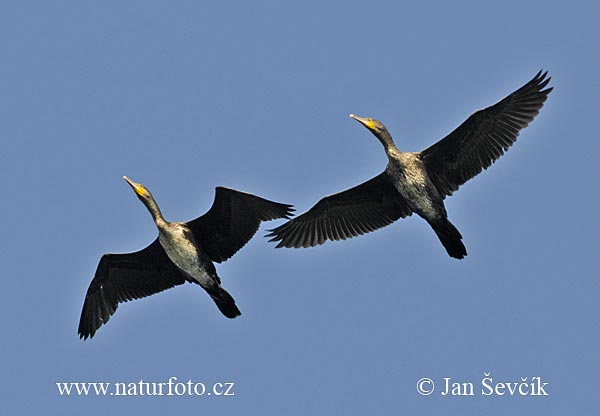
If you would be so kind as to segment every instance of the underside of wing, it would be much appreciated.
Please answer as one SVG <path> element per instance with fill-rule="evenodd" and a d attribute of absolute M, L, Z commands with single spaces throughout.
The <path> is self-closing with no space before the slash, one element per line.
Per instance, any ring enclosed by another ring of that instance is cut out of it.
<path fill-rule="evenodd" d="M 277 247 L 288 247 L 293 248 L 310 247 L 322 244 L 328 240 L 341 240 L 361 235 L 386 226 L 400 218 L 409 216 L 412 212 L 404 200 L 396 190 L 386 172 L 384 172 L 376 177 L 362 184 L 348 190 L 323 198 L 307 212 L 270 231 L 267 237 L 273 237 L 268 241 L 279 241 Z"/>
<path fill-rule="evenodd" d="M 207 253 L 213 261 L 218 262 L 224 261 L 231 257 L 249 241 L 257 231 L 261 222 L 281 218 L 289 218 L 293 210 L 292 206 L 267 200 L 254 195 L 222 187 L 217 187 L 214 201 L 212 206 L 206 214 L 188 223 L 197 241 Z"/>
<path fill-rule="evenodd" d="M 78 333 L 82 339 L 92 338 L 100 326 L 106 323 L 115 312 L 119 303 L 148 296 L 184 283 L 185 279 L 177 268 L 169 259 L 157 239 L 152 244 L 140 251 L 134 253 L 120 254 L 106 254 L 101 259 L 93 279 L 87 291 L 80 319 Z"/>
<path fill-rule="evenodd" d="M 519 132 L 529 124 L 539 112 L 553 88 L 546 88 L 550 80 L 546 73 L 540 71 L 532 80 L 496 104 L 476 112 L 457 128 L 443 139 L 421 152 L 421 156 L 430 177 L 440 192 L 445 196 L 449 196 L 467 181 L 475 176 L 495 162 L 516 140 Z"/>

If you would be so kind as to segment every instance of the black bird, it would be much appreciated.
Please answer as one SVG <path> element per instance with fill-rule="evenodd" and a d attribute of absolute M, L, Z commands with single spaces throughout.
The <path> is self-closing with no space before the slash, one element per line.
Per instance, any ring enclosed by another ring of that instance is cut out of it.
<path fill-rule="evenodd" d="M 119 303 L 148 296 L 187 282 L 198 283 L 212 298 L 221 312 L 229 319 L 241 315 L 232 296 L 222 287 L 213 262 L 222 262 L 228 259 L 246 244 L 258 230 L 260 222 L 281 218 L 289 218 L 293 206 L 274 202 L 246 193 L 222 187 L 217 187 L 213 205 L 207 213 L 189 222 L 169 222 L 164 219 L 156 202 L 147 188 L 124 177 L 139 198 L 149 210 L 160 234 L 155 241 L 141 251 L 124 254 L 105 254 L 101 259 L 94 277 L 87 291 L 78 329 L 80 338 L 92 338 L 100 326 L 106 323 L 115 312 Z"/>
<path fill-rule="evenodd" d="M 322 244 L 327 240 L 341 240 L 367 233 L 386 226 L 399 219 L 415 213 L 427 221 L 433 229 L 450 256 L 459 259 L 464 258 L 467 253 L 460 232 L 448 219 L 443 200 L 462 185 L 495 162 L 516 140 L 520 130 L 526 127 L 539 112 L 553 88 L 545 88 L 551 79 L 541 70 L 532 80 L 494 105 L 476 112 L 451 133 L 438 142 L 421 152 L 403 152 L 397 149 L 390 134 L 383 124 L 377 120 L 350 115 L 373 133 L 383 145 L 389 161 L 385 171 L 371 180 L 348 190 L 323 198 L 307 212 L 270 231 L 267 237 L 272 237 L 270 241 L 279 241 L 277 247 L 309 247 Z"/>

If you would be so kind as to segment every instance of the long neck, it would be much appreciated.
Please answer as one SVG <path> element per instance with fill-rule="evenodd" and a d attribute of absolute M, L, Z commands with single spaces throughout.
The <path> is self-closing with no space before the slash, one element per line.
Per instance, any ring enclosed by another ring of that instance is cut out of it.
<path fill-rule="evenodd" d="M 396 147 L 390 134 L 387 130 L 383 130 L 383 131 L 375 133 L 374 132 L 375 135 L 382 144 L 383 145 L 386 152 L 387 153 L 388 153 L 393 150 L 398 150 Z"/>
<path fill-rule="evenodd" d="M 150 194 L 148 197 L 140 198 L 152 216 L 155 223 L 158 225 L 161 223 L 165 223 L 165 220 L 161 213 L 160 209 L 154 199 Z"/>

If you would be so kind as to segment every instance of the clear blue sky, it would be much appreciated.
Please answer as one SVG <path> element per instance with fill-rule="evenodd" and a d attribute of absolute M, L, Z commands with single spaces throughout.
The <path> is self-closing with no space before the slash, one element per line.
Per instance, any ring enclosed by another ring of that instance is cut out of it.
<path fill-rule="evenodd" d="M 599 230 L 597 100 L 599 92 L 598 7 L 588 3 L 502 2 L 490 6 L 474 2 L 295 2 L 77 2 L 5 3 L 0 14 L 0 180 L 2 192 L 2 381 L 2 409 L 21 414 L 162 414 L 169 409 L 201 415 L 434 414 L 488 415 L 590 413 L 597 403 L 599 351 L 597 247 Z M 91 341 L 81 342 L 75 333 L 84 296 L 102 253 L 141 250 L 157 236 L 152 219 L 121 177 L 126 175 L 149 186 L 168 220 L 188 220 L 206 211 L 219 184 L 295 205 L 302 213 L 323 196 L 358 184 L 380 173 L 387 162 L 379 142 L 347 115 L 353 113 L 383 120 L 403 150 L 419 151 L 445 135 L 475 110 L 490 105 L 529 80 L 540 69 L 549 69 L 555 89 L 541 113 L 505 156 L 446 201 L 451 221 L 462 231 L 469 254 L 464 261 L 451 260 L 423 219 L 412 217 L 364 237 L 305 250 L 274 249 L 262 235 L 280 221 L 264 225 L 254 240 L 217 270 L 243 313 L 236 321 L 223 318 L 202 289 L 187 284 L 152 297 L 121 305 L 113 318 Z M 59 397 L 55 382 L 165 382 L 171 377 L 198 382 L 235 382 L 235 397 Z M 421 377 L 473 382 L 477 393 L 485 371 L 497 382 L 542 376 L 550 397 L 469 397 L 419 396 L 415 385 Z"/>

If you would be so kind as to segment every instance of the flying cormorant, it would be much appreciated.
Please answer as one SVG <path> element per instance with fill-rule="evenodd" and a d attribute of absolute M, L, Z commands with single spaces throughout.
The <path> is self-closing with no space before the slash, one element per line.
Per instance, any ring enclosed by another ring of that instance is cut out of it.
<path fill-rule="evenodd" d="M 387 128 L 378 120 L 350 115 L 375 135 L 383 145 L 389 161 L 384 172 L 366 182 L 348 190 L 323 198 L 307 212 L 270 231 L 267 237 L 272 237 L 270 241 L 279 241 L 277 247 L 310 247 L 322 244 L 327 240 L 341 240 L 367 233 L 386 226 L 399 219 L 415 213 L 427 221 L 433 229 L 450 256 L 459 259 L 464 258 L 467 253 L 460 232 L 447 218 L 447 214 L 443 201 L 463 184 L 491 165 L 515 142 L 520 130 L 526 127 L 539 112 L 553 88 L 545 88 L 551 79 L 541 70 L 532 80 L 494 105 L 476 112 L 451 133 L 438 142 L 421 152 L 403 152 L 397 149 Z"/>
<path fill-rule="evenodd" d="M 148 209 L 159 231 L 159 237 L 142 251 L 124 254 L 105 254 L 101 259 L 94 277 L 87 291 L 78 329 L 80 338 L 92 338 L 100 326 L 106 323 L 117 308 L 119 303 L 148 296 L 187 282 L 198 283 L 212 298 L 221 312 L 229 319 L 241 315 L 232 296 L 222 287 L 213 262 L 222 262 L 228 259 L 246 244 L 258 230 L 260 222 L 281 218 L 289 218 L 293 206 L 274 202 L 246 193 L 223 187 L 217 187 L 213 204 L 207 213 L 189 222 L 169 222 L 164 219 L 156 202 L 147 188 L 124 177 L 135 193 Z"/>

